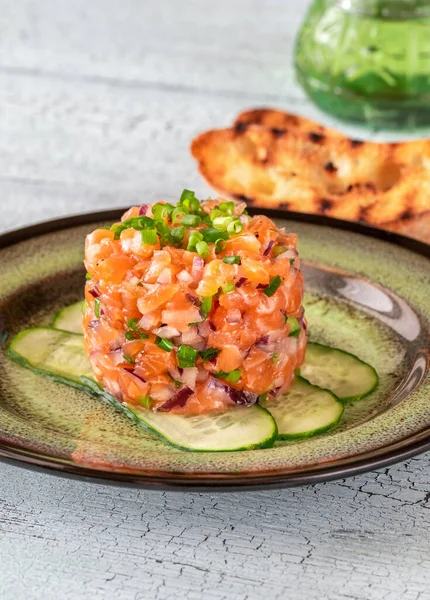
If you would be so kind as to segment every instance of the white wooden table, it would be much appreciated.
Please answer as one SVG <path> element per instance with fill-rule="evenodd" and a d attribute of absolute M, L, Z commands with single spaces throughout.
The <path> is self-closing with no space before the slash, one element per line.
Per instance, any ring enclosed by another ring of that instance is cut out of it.
<path fill-rule="evenodd" d="M 182 0 L 145 1 L 131 0 L 0 0 L 0 230 L 5 230 L 49 218 L 166 197 L 173 198 L 186 186 L 203 195 L 208 193 L 187 150 L 192 135 L 208 127 L 227 125 L 238 111 L 250 106 L 275 105 L 312 117 L 318 116 L 294 82 L 291 64 L 294 35 L 308 3 L 300 0 Z M 430 483 L 429 454 L 393 467 L 342 481 L 300 489 L 237 494 L 160 493 L 101 486 L 62 479 L 0 464 L 0 596 L 1 600 L 116 599 L 251 600 L 261 598 L 430 600 Z"/>

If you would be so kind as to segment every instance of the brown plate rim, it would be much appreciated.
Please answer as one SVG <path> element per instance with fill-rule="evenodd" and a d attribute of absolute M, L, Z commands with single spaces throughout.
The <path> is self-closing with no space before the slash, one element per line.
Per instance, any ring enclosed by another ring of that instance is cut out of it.
<path fill-rule="evenodd" d="M 309 485 L 348 477 L 372 470 L 382 468 L 430 450 L 430 427 L 426 427 L 420 434 L 421 438 L 418 442 L 406 439 L 371 453 L 356 456 L 346 460 L 329 463 L 316 469 L 292 474 L 284 471 L 277 471 L 273 473 L 221 475 L 205 474 L 198 476 L 178 473 L 136 474 L 97 470 L 70 463 L 62 463 L 42 455 L 38 456 L 0 441 L 0 460 L 13 465 L 67 477 L 106 484 L 121 485 L 146 489 L 181 491 L 246 491 L 260 489 L 268 489 Z M 326 216 L 273 209 L 250 207 L 248 211 L 252 214 L 260 213 L 272 218 L 285 219 L 302 223 L 308 223 L 356 233 L 378 239 L 412 251 L 430 259 L 430 245 L 415 239 L 396 233 L 371 227 L 358 222 L 345 221 Z M 101 211 L 85 213 L 44 221 L 26 227 L 13 230 L 0 235 L 0 248 L 4 248 L 40 235 L 101 221 L 117 221 L 127 208 L 117 208 Z"/>

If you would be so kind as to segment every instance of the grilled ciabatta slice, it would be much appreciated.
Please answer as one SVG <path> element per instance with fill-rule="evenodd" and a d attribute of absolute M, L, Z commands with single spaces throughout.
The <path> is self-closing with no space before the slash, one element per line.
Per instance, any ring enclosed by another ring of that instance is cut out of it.
<path fill-rule="evenodd" d="M 427 235 L 429 219 L 422 220 L 425 213 L 430 212 L 430 139 L 393 144 L 366 142 L 350 139 L 341 134 L 302 118 L 279 111 L 258 109 L 240 114 L 232 128 L 208 131 L 193 140 L 191 150 L 198 162 L 201 174 L 217 191 L 245 200 L 253 205 L 289 209 L 295 211 L 326 215 L 349 220 L 356 220 L 423 238 Z"/>

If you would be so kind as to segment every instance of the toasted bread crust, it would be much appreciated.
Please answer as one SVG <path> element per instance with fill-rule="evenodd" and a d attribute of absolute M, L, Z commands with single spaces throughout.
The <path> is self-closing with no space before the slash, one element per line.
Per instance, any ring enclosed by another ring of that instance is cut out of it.
<path fill-rule="evenodd" d="M 305 119 L 277 111 L 258 109 L 240 114 L 232 128 L 208 131 L 196 137 L 192 143 L 191 152 L 198 162 L 201 175 L 220 193 L 243 199 L 256 206 L 281 207 L 296 211 L 327 215 L 348 220 L 356 220 L 393 230 L 405 229 L 398 225 L 398 221 L 408 222 L 411 230 L 422 232 L 422 228 L 416 226 L 415 220 L 420 216 L 430 212 L 430 140 L 391 144 L 356 141 Z"/>

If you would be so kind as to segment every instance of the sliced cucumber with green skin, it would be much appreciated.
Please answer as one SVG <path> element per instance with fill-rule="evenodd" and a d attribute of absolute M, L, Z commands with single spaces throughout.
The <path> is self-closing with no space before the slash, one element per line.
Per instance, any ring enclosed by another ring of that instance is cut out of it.
<path fill-rule="evenodd" d="M 91 367 L 83 347 L 83 335 L 47 328 L 32 328 L 20 332 L 11 342 L 8 349 L 8 353 L 11 358 L 22 365 L 34 371 L 50 377 L 58 381 L 80 389 L 87 389 L 82 382 L 81 376 L 94 377 Z"/>
<path fill-rule="evenodd" d="M 36 328 L 23 331 L 14 338 L 9 347 L 9 355 L 18 363 L 37 372 L 102 398 L 177 448 L 193 451 L 222 452 L 272 447 L 278 434 L 276 424 L 270 413 L 260 406 L 245 407 L 234 407 L 226 413 L 215 415 L 187 416 L 164 413 L 157 413 L 130 405 L 126 406 L 105 391 L 96 383 L 88 360 L 84 350 L 82 335 L 48 328 Z"/>
<path fill-rule="evenodd" d="M 278 429 L 278 439 L 286 440 L 311 437 L 329 430 L 337 424 L 343 414 L 344 406 L 330 391 L 314 386 L 297 376 L 288 391 L 284 394 L 263 403 L 275 419 Z"/>
<path fill-rule="evenodd" d="M 329 347 L 321 344 L 308 342 L 305 360 L 300 370 L 300 376 L 312 384 L 329 390 L 343 401 L 359 400 L 372 392 L 378 384 L 378 376 L 375 369 L 352 354 L 339 349 Z"/>
<path fill-rule="evenodd" d="M 52 325 L 55 329 L 59 329 L 65 331 L 82 334 L 83 330 L 82 323 L 82 317 L 84 302 L 83 300 L 66 307 L 56 313 Z"/>

